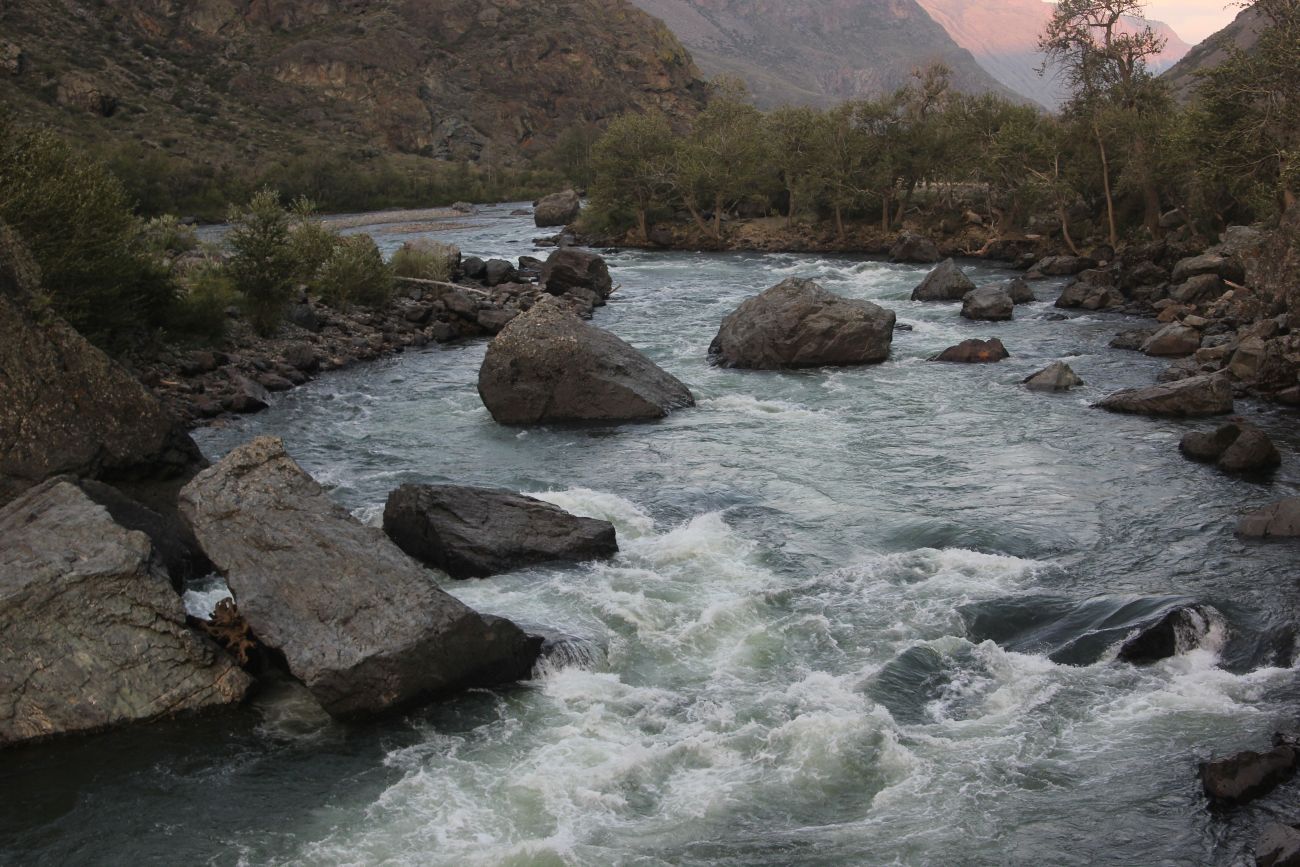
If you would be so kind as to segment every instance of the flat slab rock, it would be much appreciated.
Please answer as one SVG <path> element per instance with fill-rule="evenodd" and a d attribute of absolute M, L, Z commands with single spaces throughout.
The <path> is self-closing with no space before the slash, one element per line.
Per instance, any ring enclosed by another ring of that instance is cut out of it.
<path fill-rule="evenodd" d="M 1232 387 L 1226 379 L 1217 375 L 1205 375 L 1142 388 L 1126 389 L 1103 398 L 1095 406 L 1112 412 L 1179 417 L 1211 416 L 1231 413 L 1234 407 Z"/>
<path fill-rule="evenodd" d="M 618 550 L 614 525 L 606 521 L 575 516 L 551 504 L 509 491 L 451 485 L 404 485 L 390 494 L 384 512 L 384 530 L 402 550 L 425 564 L 445 571 L 453 578 L 485 577 L 542 563 L 562 561 L 574 562 L 612 557 Z"/>
<path fill-rule="evenodd" d="M 282 653 L 290 672 L 305 684 L 327 712 L 342 718 L 358 717 L 397 708 L 424 697 L 469 686 L 506 682 L 527 676 L 537 655 L 538 645 L 508 620 L 484 617 L 441 590 L 431 574 L 394 545 L 380 530 L 363 525 L 337 504 L 288 455 L 281 440 L 264 436 L 240 447 L 189 483 L 181 492 L 181 511 L 208 557 L 226 579 L 239 610 L 261 644 Z"/>
<path fill-rule="evenodd" d="M 1300 538 L 1300 497 L 1292 497 L 1268 505 L 1243 516 L 1239 523 L 1236 531 L 1238 535 L 1250 538 Z"/>
<path fill-rule="evenodd" d="M 484 404 L 498 423 L 520 425 L 550 422 L 603 422 L 661 419 L 674 409 L 695 405 L 694 398 L 687 386 L 613 334 L 586 323 L 559 302 L 543 299 L 526 313 L 514 319 L 491 341 L 479 373 L 478 389 Z"/>
<path fill-rule="evenodd" d="M 145 533 L 126 530 L 114 522 L 108 512 L 67 479 L 53 479 L 29 490 L 0 511 L 0 746 L 76 732 L 84 732 L 242 701 L 252 681 L 223 650 L 187 626 L 184 610 Z"/>
<path fill-rule="evenodd" d="M 812 280 L 790 278 L 747 300 L 725 318 L 710 348 L 711 357 L 722 366 L 755 369 L 771 369 L 879 363 L 890 357 L 896 314 L 868 301 L 845 298 L 828 291 Z"/>

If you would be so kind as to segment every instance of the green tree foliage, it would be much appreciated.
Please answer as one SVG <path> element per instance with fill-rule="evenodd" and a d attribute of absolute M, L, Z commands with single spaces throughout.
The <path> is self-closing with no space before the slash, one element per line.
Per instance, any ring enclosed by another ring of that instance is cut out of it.
<path fill-rule="evenodd" d="M 634 216 L 639 235 L 643 241 L 647 238 L 649 215 L 667 203 L 671 190 L 675 156 L 675 138 L 667 119 L 658 112 L 643 115 L 628 114 L 614 120 L 592 151 L 593 180 L 590 190 L 591 210 L 603 220 L 615 224 L 630 214 Z"/>
<path fill-rule="evenodd" d="M 1205 74 L 1199 88 L 1200 109 L 1198 126 L 1204 131 L 1202 179 L 1221 194 L 1210 196 L 1221 206 L 1239 198 L 1254 202 L 1259 209 L 1287 212 L 1295 207 L 1300 191 L 1300 0 L 1258 0 L 1253 4 L 1266 24 L 1255 47 L 1248 52 L 1234 47 L 1225 63 Z"/>
<path fill-rule="evenodd" d="M 295 276 L 302 267 L 291 243 L 292 216 L 281 206 L 278 192 L 264 188 L 254 195 L 245 207 L 232 208 L 229 215 L 231 228 L 226 240 L 233 254 L 228 266 L 230 276 L 242 295 L 249 320 L 258 332 L 265 335 L 273 334 L 279 327 L 292 296 Z"/>
<path fill-rule="evenodd" d="M 372 237 L 363 233 L 340 238 L 320 270 L 318 281 L 322 299 L 333 307 L 345 310 L 353 305 L 376 308 L 391 300 L 393 287 L 393 274 Z"/>
<path fill-rule="evenodd" d="M 117 351 L 165 326 L 175 303 L 176 286 L 153 252 L 143 223 L 132 213 L 131 204 L 120 182 L 99 162 L 84 155 L 49 130 L 20 127 L 0 117 L 0 222 L 7 223 L 23 238 L 42 273 L 44 289 L 52 309 L 98 345 Z"/>

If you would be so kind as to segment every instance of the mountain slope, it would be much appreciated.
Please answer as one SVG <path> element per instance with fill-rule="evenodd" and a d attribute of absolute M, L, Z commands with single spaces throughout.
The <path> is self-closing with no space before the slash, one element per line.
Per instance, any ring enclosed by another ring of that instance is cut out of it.
<path fill-rule="evenodd" d="M 1248 51 L 1256 45 L 1264 23 L 1261 13 L 1252 6 L 1242 10 L 1233 22 L 1195 47 L 1163 76 L 1180 98 L 1189 99 L 1196 85 L 1198 71 L 1211 69 L 1227 59 L 1229 49 L 1234 46 Z"/>
<path fill-rule="evenodd" d="M 1039 0 L 994 0 L 990 2 L 971 3 L 967 0 L 918 0 L 928 13 L 944 27 L 958 45 L 968 49 L 979 63 L 1005 86 L 1048 107 L 1057 107 L 1066 94 L 1054 75 L 1038 75 L 1044 59 L 1037 47 L 1038 38 L 1052 15 L 1052 6 Z M 1167 40 L 1166 48 L 1153 65 L 1156 72 L 1171 66 L 1192 48 L 1171 27 L 1159 21 L 1148 21 L 1156 33 Z M 1129 20 L 1127 27 L 1139 26 L 1137 22 Z"/>
<path fill-rule="evenodd" d="M 679 118 L 697 110 L 705 88 L 688 53 L 664 26 L 623 0 L 144 0 L 0 0 L 0 103 L 27 119 L 51 123 L 85 139 L 140 140 L 191 158 L 221 163 L 300 153 L 392 152 L 452 159 L 509 162 L 543 149 L 574 124 L 599 124 L 629 109 L 657 108 Z"/>
<path fill-rule="evenodd" d="M 987 73 L 913 0 L 632 0 L 637 6 L 664 21 L 690 50 L 702 70 L 710 76 L 733 75 L 746 81 L 761 108 L 787 103 L 826 106 L 854 97 L 875 95 L 905 85 L 912 70 L 940 60 L 954 69 L 953 83 L 960 91 L 1010 93 Z"/>

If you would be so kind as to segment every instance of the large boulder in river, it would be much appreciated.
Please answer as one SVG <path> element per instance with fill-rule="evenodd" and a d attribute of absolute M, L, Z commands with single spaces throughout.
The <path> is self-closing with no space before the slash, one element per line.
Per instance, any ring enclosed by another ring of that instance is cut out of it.
<path fill-rule="evenodd" d="M 1230 757 L 1204 763 L 1200 766 L 1200 775 L 1205 793 L 1215 807 L 1229 807 L 1241 805 L 1266 794 L 1293 776 L 1300 761 L 1300 754 L 1294 746 L 1283 743 L 1264 753 L 1246 751 Z"/>
<path fill-rule="evenodd" d="M 552 422 L 603 422 L 657 419 L 680 407 L 694 406 L 694 397 L 686 386 L 615 335 L 586 323 L 557 300 L 544 300 L 506 326 L 490 343 L 479 373 L 478 389 L 484 404 L 498 423 L 519 425 Z"/>
<path fill-rule="evenodd" d="M 427 696 L 465 687 L 505 682 L 529 675 L 538 646 L 510 621 L 485 618 L 440 589 L 431 574 L 404 553 L 378 529 L 360 524 L 287 455 L 281 440 L 264 436 L 236 449 L 181 490 L 181 509 L 209 558 L 228 583 L 239 611 L 262 646 L 281 653 L 290 672 L 305 684 L 326 711 L 344 719 L 388 711 Z"/>
<path fill-rule="evenodd" d="M 560 227 L 565 226 L 577 219 L 581 210 L 581 200 L 577 193 L 571 189 L 546 196 L 537 203 L 534 210 L 534 219 L 537 227 Z"/>
<path fill-rule="evenodd" d="M 1030 390 L 1059 392 L 1083 385 L 1084 381 L 1064 362 L 1056 361 L 1046 368 L 1028 377 L 1023 382 Z"/>
<path fill-rule="evenodd" d="M 221 649 L 188 627 L 182 605 L 145 534 L 124 529 L 72 482 L 59 477 L 32 488 L 0 510 L 0 746 L 66 733 L 91 731 L 123 723 L 161 718 L 180 712 L 238 703 L 252 682 Z"/>
<path fill-rule="evenodd" d="M 1014 318 L 1014 299 L 1002 286 L 990 285 L 973 290 L 964 296 L 961 314 L 964 318 L 980 321 L 1006 321 Z"/>
<path fill-rule="evenodd" d="M 1221 634 L 1224 628 L 1222 616 L 1215 609 L 1202 605 L 1183 605 L 1169 611 L 1157 621 L 1141 629 L 1126 639 L 1118 651 L 1117 660 L 1136 665 L 1147 665 L 1197 649 L 1206 643 L 1207 639 L 1217 631 Z"/>
<path fill-rule="evenodd" d="M 565 248 L 553 252 L 542 266 L 539 280 L 548 293 L 555 295 L 564 295 L 576 290 L 584 290 L 595 295 L 598 303 L 602 303 L 613 292 L 613 284 L 608 266 L 601 256 L 587 251 L 571 248 Z"/>
<path fill-rule="evenodd" d="M 770 369 L 878 363 L 888 359 L 897 315 L 869 301 L 845 298 L 830 292 L 809 279 L 790 278 L 747 300 L 725 318 L 710 348 L 710 354 L 721 366 L 756 369 Z"/>
<path fill-rule="evenodd" d="M 542 563 L 563 561 L 574 562 L 612 557 L 618 550 L 614 525 L 606 521 L 575 516 L 554 505 L 509 491 L 451 485 L 420 485 L 406 484 L 389 494 L 383 517 L 384 532 L 407 554 L 458 579 L 485 577 Z"/>
<path fill-rule="evenodd" d="M 1239 423 L 1233 423 L 1223 426 L 1212 432 L 1190 432 L 1180 440 L 1180 449 L 1184 455 L 1193 460 L 1216 463 L 1226 471 L 1240 473 L 1263 473 L 1277 468 L 1281 463 L 1281 456 L 1271 440 L 1265 433 L 1252 426 Z"/>
<path fill-rule="evenodd" d="M 1203 375 L 1148 387 L 1126 389 L 1107 396 L 1094 405 L 1112 412 L 1179 417 L 1211 416 L 1231 413 L 1234 407 L 1232 387 L 1224 377 L 1216 375 Z"/>
<path fill-rule="evenodd" d="M 927 237 L 906 230 L 899 237 L 890 250 L 890 259 L 895 262 L 926 264 L 939 261 L 941 257 L 940 251 L 935 243 Z"/>
<path fill-rule="evenodd" d="M 67 474 L 118 483 L 140 483 L 188 477 L 204 464 L 200 452 L 183 427 L 144 386 L 64 322 L 35 318 L 19 302 L 0 294 L 0 504 L 8 502 L 24 490 L 52 476 Z"/>
<path fill-rule="evenodd" d="M 911 301 L 959 301 L 976 288 L 975 284 L 969 279 L 952 258 L 945 260 L 927 275 L 923 282 L 912 291 Z"/>
<path fill-rule="evenodd" d="M 1016 277 L 1001 287 L 1010 296 L 1015 305 L 1035 303 L 1037 298 L 1030 284 L 1022 277 Z"/>
<path fill-rule="evenodd" d="M 993 363 L 1009 358 L 1010 354 L 998 338 L 992 338 L 988 340 L 972 339 L 964 341 L 956 346 L 948 348 L 938 355 L 929 360 L 935 361 L 958 363 Z"/>
<path fill-rule="evenodd" d="M 1292 497 L 1274 503 L 1249 513 L 1242 517 L 1236 529 L 1237 534 L 1249 538 L 1293 538 L 1300 537 L 1300 497 Z"/>

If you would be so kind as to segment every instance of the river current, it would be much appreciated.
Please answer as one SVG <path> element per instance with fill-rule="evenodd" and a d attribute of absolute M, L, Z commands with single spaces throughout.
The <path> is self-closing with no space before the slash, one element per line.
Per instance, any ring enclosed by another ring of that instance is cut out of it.
<path fill-rule="evenodd" d="M 1088 404 L 1118 388 L 1150 384 L 1162 363 L 1106 346 L 1118 329 L 1146 324 L 1100 313 L 1052 319 L 1059 281 L 1035 284 L 1040 300 L 1001 325 L 964 322 L 956 306 L 907 300 L 927 269 L 850 256 L 610 252 L 617 292 L 594 318 L 690 385 L 700 403 L 656 423 L 614 427 L 513 429 L 494 424 L 475 392 L 485 341 L 427 348 L 333 374 L 279 397 L 269 411 L 196 434 L 211 459 L 257 434 L 282 435 L 293 455 L 362 520 L 376 521 L 388 491 L 405 482 L 452 482 L 515 488 L 617 525 L 622 553 L 609 563 L 548 567 L 444 587 L 476 608 L 579 637 L 587 653 L 512 690 L 475 692 L 392 719 L 351 727 L 331 722 L 288 684 L 266 691 L 244 710 L 16 751 L 0 757 L 0 859 L 13 863 L 283 865 L 777 865 L 1244 864 L 1263 816 L 1300 820 L 1292 787 L 1229 820 L 1208 812 L 1195 775 L 1198 759 L 1265 745 L 1273 730 L 1296 728 L 1296 548 L 1236 540 L 1235 516 L 1300 488 L 1293 416 L 1243 403 L 1242 411 L 1276 436 L 1288 462 L 1269 485 L 1236 479 L 1179 457 L 1177 439 L 1195 423 L 1109 415 Z M 833 291 L 889 306 L 912 331 L 898 331 L 889 363 L 861 368 L 774 373 L 714 369 L 705 355 L 720 322 L 741 300 L 789 276 L 811 276 Z M 1143 669 L 1113 661 L 1115 646 L 1137 622 L 1187 600 L 1213 605 L 1227 625 L 1201 648 Z M 436 233 L 478 256 L 532 254 L 536 229 L 503 206 Z M 998 335 L 1014 357 L 997 365 L 942 365 L 925 359 L 965 337 Z M 1087 383 L 1068 395 L 1029 393 L 1019 381 L 1056 359 L 1066 360 Z M 372 228 L 387 251 L 422 228 Z M 976 283 L 1008 279 L 1008 272 L 968 261 Z"/>

